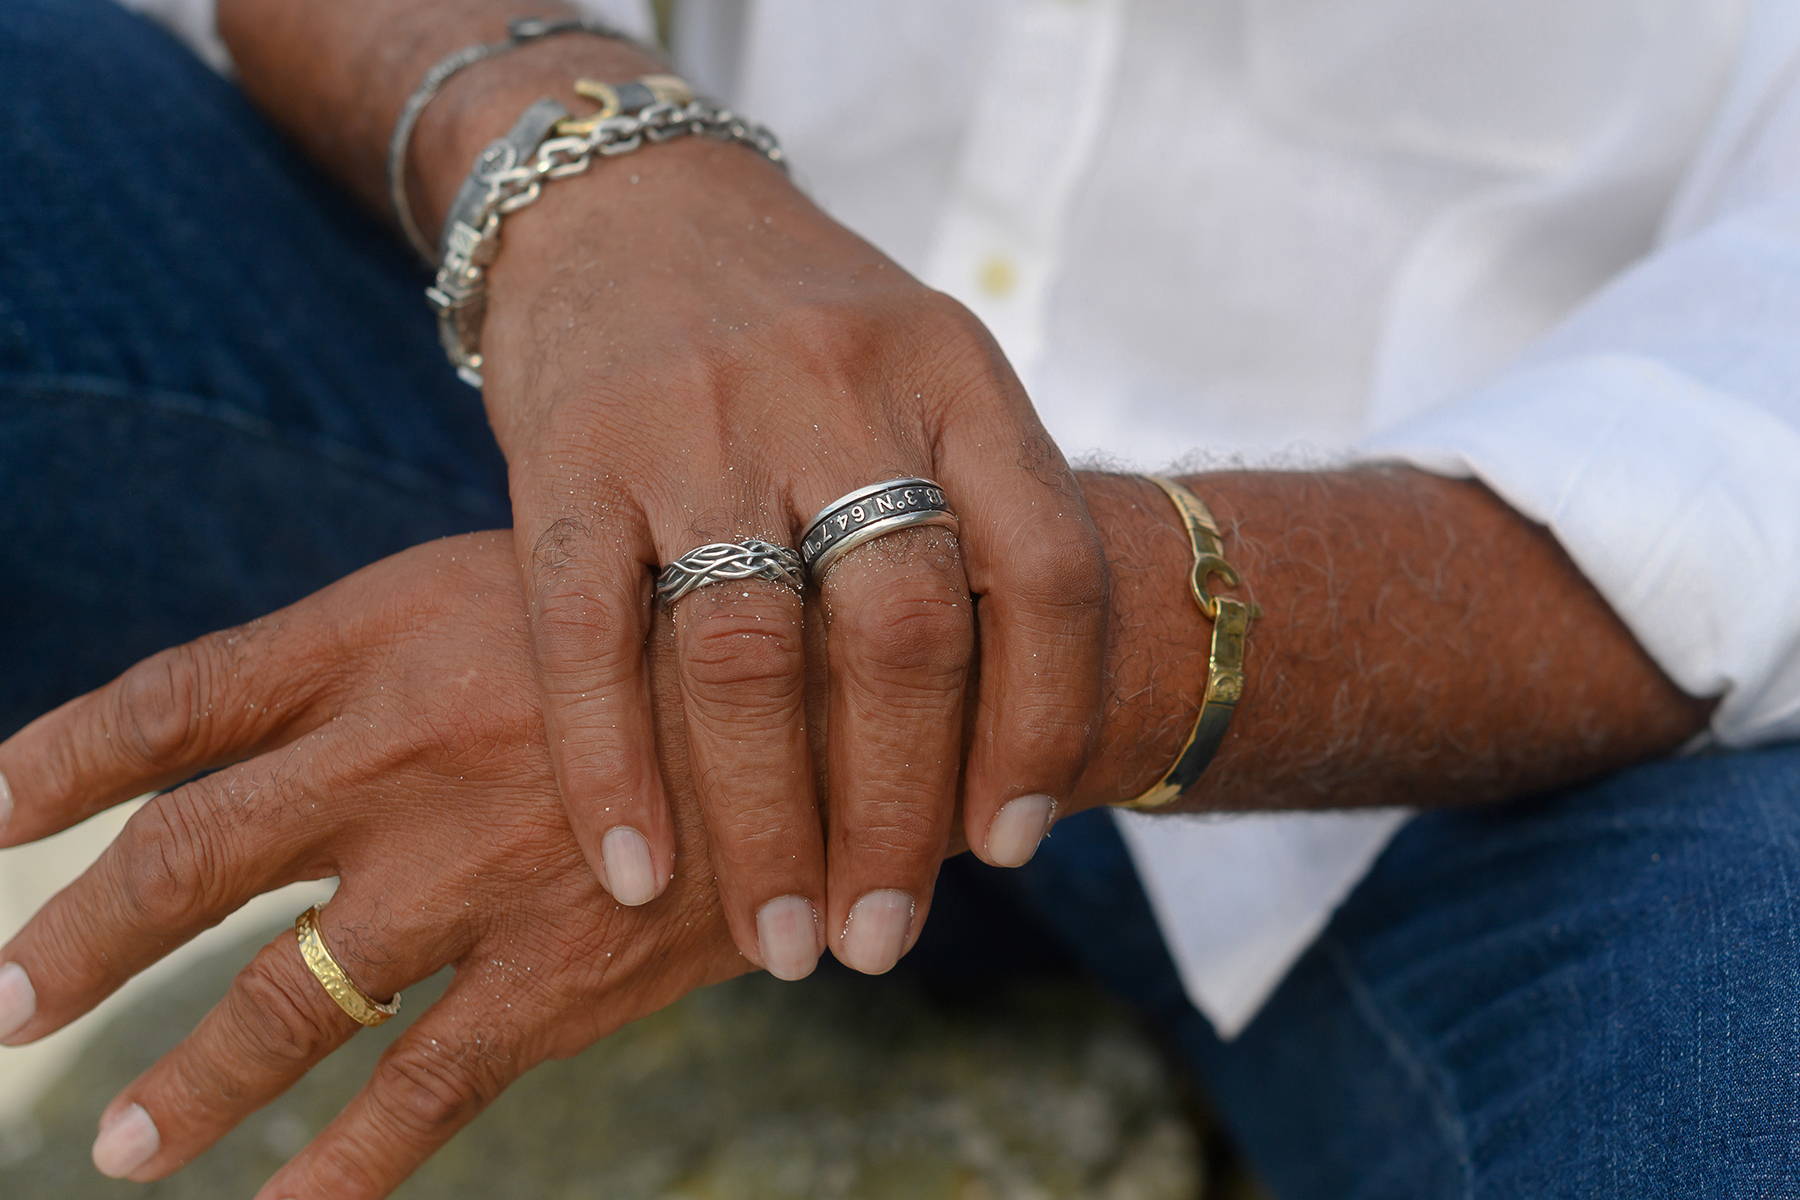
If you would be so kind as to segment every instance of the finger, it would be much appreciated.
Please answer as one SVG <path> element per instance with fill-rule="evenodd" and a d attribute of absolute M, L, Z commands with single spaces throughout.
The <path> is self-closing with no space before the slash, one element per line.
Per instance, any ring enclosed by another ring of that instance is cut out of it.
<path fill-rule="evenodd" d="M 0 786 L 13 800 L 10 819 L 0 812 L 0 847 L 46 837 L 110 806 L 257 753 L 304 730 L 314 702 L 328 683 L 318 672 L 290 670 L 286 665 L 307 647 L 302 628 L 276 617 L 208 636 L 147 658 L 104 686 L 63 705 L 0 743 Z"/>
<path fill-rule="evenodd" d="M 450 990 L 383 1055 L 367 1085 L 315 1140 L 257 1192 L 258 1200 L 329 1197 L 333 1200 L 375 1200 L 385 1197 L 537 1061 L 525 1053 L 527 1019 L 523 1009 L 496 1010 L 492 989 L 482 990 L 460 974 Z"/>
<path fill-rule="evenodd" d="M 961 543 L 971 589 L 977 598 L 981 673 L 963 791 L 965 834 L 972 850 L 991 865 L 1017 867 L 1033 857 L 1059 806 L 1069 800 L 1099 730 L 1107 617 L 1108 574 L 1100 541 L 1074 479 L 1053 444 L 1039 431 L 1022 436 L 1019 471 L 996 472 L 990 456 L 979 462 L 958 460 L 958 450 L 945 448 L 944 474 L 962 509 Z"/>
<path fill-rule="evenodd" d="M 545 521 L 528 510 L 518 529 L 525 555 L 531 624 L 544 703 L 544 718 L 557 779 L 575 837 L 606 889 L 620 904 L 641 905 L 661 894 L 674 872 L 674 837 L 656 756 L 645 655 L 649 612 L 651 547 L 637 544 L 625 519 L 599 524 L 573 515 Z"/>
<path fill-rule="evenodd" d="M 184 1040 L 126 1088 L 106 1107 L 93 1151 L 94 1164 L 106 1175 L 147 1181 L 168 1175 L 201 1153 L 250 1114 L 270 1102 L 363 1028 L 340 1009 L 302 960 L 293 931 L 286 930 L 274 937 L 236 977 L 223 998 Z M 426 976 L 457 953 L 434 930 L 384 930 L 375 922 L 376 909 L 342 893 L 319 913 L 320 931 L 335 960 L 365 994 L 384 1002 Z"/>
<path fill-rule="evenodd" d="M 955 534 L 936 527 L 891 532 L 848 553 L 827 569 L 820 589 L 826 616 L 830 677 L 828 767 L 831 821 L 828 857 L 828 926 L 838 958 L 857 970 L 876 975 L 890 969 L 912 944 L 925 916 L 933 883 L 953 824 L 961 749 L 963 697 L 972 646 L 972 614 Z"/>
<path fill-rule="evenodd" d="M 84 1015 L 129 979 L 260 894 L 296 880 L 328 876 L 334 870 L 319 849 L 328 833 L 302 814 L 311 812 L 286 781 L 298 775 L 290 755 L 279 770 L 267 759 L 231 768 L 155 798 L 139 810 L 91 867 L 44 905 L 0 952 L 0 1022 L 0 1041 L 13 1046 L 39 1039 Z"/>
<path fill-rule="evenodd" d="M 791 588 L 763 579 L 753 578 L 700 586 L 672 605 L 693 784 L 705 818 L 720 898 L 736 943 L 745 957 L 783 980 L 810 975 L 823 949 L 824 849 L 810 766 L 804 717 L 805 663 L 801 599 Z M 676 545 L 671 559 L 693 547 Z"/>

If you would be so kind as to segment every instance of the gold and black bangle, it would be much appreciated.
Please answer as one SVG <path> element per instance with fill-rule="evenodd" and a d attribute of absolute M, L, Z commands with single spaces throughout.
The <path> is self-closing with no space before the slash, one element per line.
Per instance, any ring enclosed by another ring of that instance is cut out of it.
<path fill-rule="evenodd" d="M 1219 749 L 1243 691 L 1245 643 L 1250 622 L 1261 611 L 1245 601 L 1213 593 L 1208 582 L 1215 576 L 1232 588 L 1241 585 L 1240 577 L 1224 556 L 1223 539 L 1209 510 L 1189 489 L 1174 481 L 1160 476 L 1144 476 L 1168 495 L 1187 529 L 1194 556 L 1190 585 L 1200 610 L 1213 624 L 1206 684 L 1198 717 L 1177 759 L 1161 779 L 1135 799 L 1121 802 L 1118 806 L 1136 810 L 1154 810 L 1170 805 L 1199 779 Z"/>

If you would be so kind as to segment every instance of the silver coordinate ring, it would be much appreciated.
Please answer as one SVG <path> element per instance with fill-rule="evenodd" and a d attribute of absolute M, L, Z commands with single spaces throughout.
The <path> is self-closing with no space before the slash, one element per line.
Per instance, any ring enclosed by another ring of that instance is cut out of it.
<path fill-rule="evenodd" d="M 685 553 L 663 568 L 658 576 L 655 587 L 656 599 L 670 606 L 698 588 L 712 584 L 758 578 L 781 584 L 797 592 L 803 590 L 805 579 L 801 557 L 792 549 L 754 538 L 732 543 L 713 543 L 700 546 Z"/>
<path fill-rule="evenodd" d="M 801 540 L 800 555 L 813 579 L 818 580 L 843 555 L 868 541 L 912 526 L 940 526 L 955 530 L 959 523 L 939 484 L 929 479 L 914 477 L 889 480 L 853 491 L 824 507 L 807 526 Z"/>

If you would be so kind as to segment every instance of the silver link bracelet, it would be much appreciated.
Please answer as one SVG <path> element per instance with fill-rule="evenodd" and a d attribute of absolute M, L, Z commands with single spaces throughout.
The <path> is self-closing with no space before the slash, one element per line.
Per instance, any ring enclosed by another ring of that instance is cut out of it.
<path fill-rule="evenodd" d="M 433 65 L 406 101 L 390 137 L 386 166 L 390 203 L 407 240 L 428 264 L 433 260 L 431 245 L 416 221 L 407 191 L 406 157 L 415 126 L 429 104 L 452 78 L 471 66 L 541 40 L 571 33 L 581 33 L 638 45 L 617 27 L 591 20 L 522 18 L 509 21 L 505 40 L 474 45 L 455 52 Z"/>
<path fill-rule="evenodd" d="M 485 316 L 487 269 L 497 256 L 502 219 L 539 199 L 546 181 L 572 177 L 588 170 L 597 157 L 617 156 L 683 136 L 699 134 L 747 146 L 786 171 L 788 164 L 773 132 L 712 101 L 697 99 L 684 104 L 661 102 L 601 120 L 586 134 L 548 137 L 539 144 L 530 162 L 485 171 L 478 162 L 475 177 L 486 187 L 480 203 L 467 212 L 453 213 L 445 233 L 442 263 L 426 296 L 437 316 L 441 343 L 460 378 L 475 388 L 482 387 L 480 335 Z"/>

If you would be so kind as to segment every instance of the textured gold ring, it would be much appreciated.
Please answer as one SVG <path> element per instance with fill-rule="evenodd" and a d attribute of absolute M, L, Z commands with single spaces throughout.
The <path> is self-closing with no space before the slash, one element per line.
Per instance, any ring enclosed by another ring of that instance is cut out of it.
<path fill-rule="evenodd" d="M 378 1002 L 358 988 L 331 954 L 324 941 L 317 919 L 320 909 L 315 905 L 299 915 L 295 922 L 295 931 L 301 956 L 309 970 L 343 1012 L 361 1025 L 371 1027 L 380 1025 L 398 1013 L 402 997 L 397 994 L 386 1004 Z"/>

